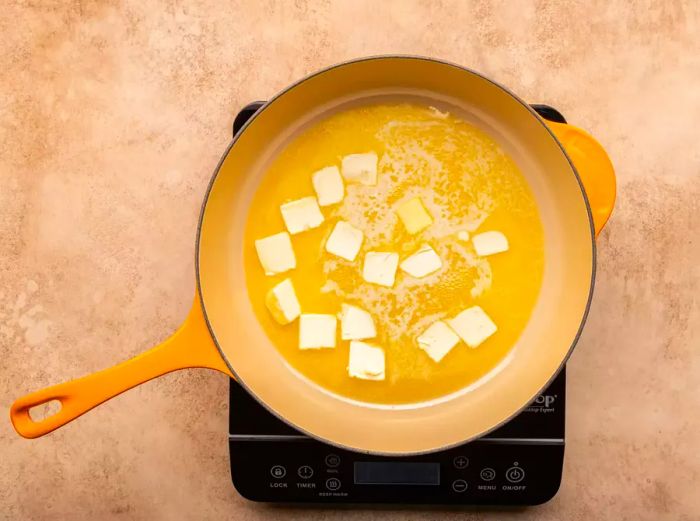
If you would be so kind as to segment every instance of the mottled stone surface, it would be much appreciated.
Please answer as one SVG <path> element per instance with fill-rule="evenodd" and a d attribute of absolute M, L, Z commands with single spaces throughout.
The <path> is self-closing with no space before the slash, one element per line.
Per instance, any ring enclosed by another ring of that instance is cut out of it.
<path fill-rule="evenodd" d="M 0 423 L 0 518 L 21 520 L 78 519 L 394 519 L 671 520 L 700 520 L 700 147 L 700 4 L 695 1 L 580 0 L 572 2 L 514 1 L 171 1 L 5 0 L 0 15 L 0 406 L 4 411 L 19 394 L 105 367 L 135 354 L 164 338 L 185 316 L 193 291 L 193 242 L 200 201 L 210 175 L 228 141 L 233 113 L 248 101 L 265 98 L 302 75 L 329 64 L 361 55 L 396 52 L 431 55 L 469 65 L 508 85 L 528 100 L 551 103 L 604 142 L 618 171 L 619 196 L 615 214 L 600 239 L 598 283 L 589 323 L 569 366 L 568 443 L 563 488 L 551 503 L 521 512 L 348 509 L 343 511 L 272 509 L 245 501 L 232 488 L 228 472 L 226 377 L 205 370 L 172 374 L 125 394 L 48 437 L 30 442 L 16 437 L 8 420 Z"/>

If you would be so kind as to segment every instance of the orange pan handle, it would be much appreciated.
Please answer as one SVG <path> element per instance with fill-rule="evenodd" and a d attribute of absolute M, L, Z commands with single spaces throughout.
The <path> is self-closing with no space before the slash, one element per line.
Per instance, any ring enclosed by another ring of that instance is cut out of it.
<path fill-rule="evenodd" d="M 616 179 L 613 166 L 607 154 L 598 141 L 585 131 L 572 125 L 549 121 L 544 121 L 562 145 L 577 171 L 585 190 L 591 208 L 596 236 L 600 233 L 607 222 L 612 212 L 616 196 Z"/>
<path fill-rule="evenodd" d="M 102 403 L 140 384 L 167 373 L 180 369 L 197 367 L 215 369 L 231 376 L 231 372 L 222 358 L 212 339 L 206 324 L 198 296 L 187 318 L 181 327 L 168 339 L 152 349 L 118 365 L 75 380 L 50 387 L 27 395 L 15 401 L 11 406 L 10 415 L 13 426 L 20 435 L 26 438 L 35 438 L 45 435 L 77 418 Z M 33 421 L 29 413 L 30 409 L 54 400 L 60 401 L 61 407 L 58 412 L 40 421 Z"/>

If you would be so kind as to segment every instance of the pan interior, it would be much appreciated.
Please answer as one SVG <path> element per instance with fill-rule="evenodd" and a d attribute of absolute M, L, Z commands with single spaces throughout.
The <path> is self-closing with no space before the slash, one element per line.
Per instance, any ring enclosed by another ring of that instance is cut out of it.
<path fill-rule="evenodd" d="M 250 123 L 225 156 L 213 182 L 203 214 L 198 253 L 200 291 L 213 334 L 232 370 L 247 389 L 272 411 L 299 429 L 336 445 L 373 453 L 415 453 L 436 450 L 474 438 L 502 423 L 527 404 L 556 373 L 570 351 L 586 311 L 592 283 L 593 251 L 591 225 L 584 197 L 569 162 L 547 129 L 522 102 L 485 78 L 448 64 L 415 58 L 378 58 L 345 64 L 310 77 L 273 100 Z M 250 202 L 268 163 L 289 140 L 322 117 L 354 105 L 380 100 L 413 100 L 452 111 L 489 134 L 512 157 L 527 180 L 537 202 L 545 234 L 545 271 L 540 295 L 529 322 L 510 354 L 484 382 L 448 399 L 409 407 L 371 407 L 330 394 L 293 371 L 266 337 L 250 307 L 243 270 L 242 239 Z"/>
<path fill-rule="evenodd" d="M 299 135 L 273 159 L 252 199 L 243 245 L 246 282 L 253 311 L 271 341 L 290 364 L 309 379 L 340 396 L 371 404 L 416 406 L 469 388 L 488 376 L 510 350 L 524 328 L 538 296 L 544 264 L 543 234 L 536 203 L 516 165 L 491 138 L 453 113 L 427 105 L 430 100 L 403 96 L 369 96 L 360 107 L 344 108 Z M 381 347 L 386 357 L 386 376 L 379 382 L 348 377 L 349 342 L 340 340 L 334 349 L 299 350 L 299 321 L 280 327 L 265 305 L 266 291 L 286 278 L 292 281 L 304 312 L 340 314 L 343 304 L 352 304 L 369 312 L 377 326 L 377 336 L 367 341 Z M 253 242 L 286 229 L 279 208 L 283 203 L 315 194 L 310 173 L 321 168 L 339 164 L 344 155 L 372 150 L 378 155 L 377 184 L 345 183 L 343 202 L 321 208 L 326 219 L 319 227 L 292 236 L 297 268 L 274 277 L 264 275 Z M 438 364 L 417 346 L 416 339 L 438 320 L 447 320 L 476 303 L 498 324 L 498 332 L 476 350 L 459 343 Z M 418 279 L 398 269 L 392 288 L 366 283 L 361 276 L 365 253 L 372 251 L 394 251 L 403 260 L 427 243 L 436 251 L 442 266 L 434 273 Z M 361 250 L 352 262 L 323 251 L 323 244 L 338 220 L 351 223 L 363 232 Z M 467 230 L 472 234 L 496 229 L 507 235 L 511 250 L 506 254 L 487 257 L 476 256 L 471 242 L 459 237 L 457 232 Z M 408 233 L 396 214 L 397 207 L 417 196 L 433 218 L 429 227 L 417 234 Z"/>

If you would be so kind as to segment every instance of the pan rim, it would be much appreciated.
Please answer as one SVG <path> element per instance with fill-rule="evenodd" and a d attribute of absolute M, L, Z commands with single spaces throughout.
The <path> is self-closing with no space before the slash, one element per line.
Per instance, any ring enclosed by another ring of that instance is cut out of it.
<path fill-rule="evenodd" d="M 555 380 L 568 361 L 581 336 L 590 311 L 595 286 L 597 254 L 595 236 L 595 228 L 589 200 L 579 174 L 563 146 L 541 116 L 525 101 L 505 86 L 470 68 L 445 60 L 425 56 L 406 54 L 382 54 L 352 59 L 337 63 L 311 73 L 284 88 L 269 99 L 246 121 L 227 146 L 216 166 L 205 191 L 201 207 L 196 231 L 195 252 L 195 268 L 196 288 L 207 329 L 220 356 L 237 382 L 262 406 L 275 417 L 309 437 L 340 449 L 363 454 L 383 456 L 408 456 L 429 454 L 457 447 L 478 439 L 494 431 L 509 422 L 527 408 L 532 401 Z M 315 434 L 295 424 L 267 405 L 239 376 L 222 349 L 208 315 L 200 275 L 200 246 L 204 217 L 211 192 L 224 162 L 232 148 L 249 125 L 276 100 L 291 90 L 317 76 L 338 68 L 358 63 L 386 59 L 411 60 L 438 63 L 476 76 L 486 81 L 515 100 L 527 110 L 550 135 L 567 161 L 576 180 L 585 205 L 591 240 L 591 276 L 586 304 L 578 328 L 568 349 L 560 364 L 551 376 L 524 405 L 492 427 L 470 437 L 465 438 L 457 442 L 428 449 L 406 452 L 393 452 L 369 450 L 343 444 Z"/>

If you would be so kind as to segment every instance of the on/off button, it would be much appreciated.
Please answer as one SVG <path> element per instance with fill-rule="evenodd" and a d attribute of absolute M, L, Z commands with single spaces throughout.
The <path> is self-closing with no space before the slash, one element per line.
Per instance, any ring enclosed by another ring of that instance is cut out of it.
<path fill-rule="evenodd" d="M 508 469 L 505 474 L 507 480 L 511 483 L 515 484 L 520 482 L 524 479 L 525 475 L 525 471 L 522 467 L 518 466 L 517 461 L 513 466 Z"/>

